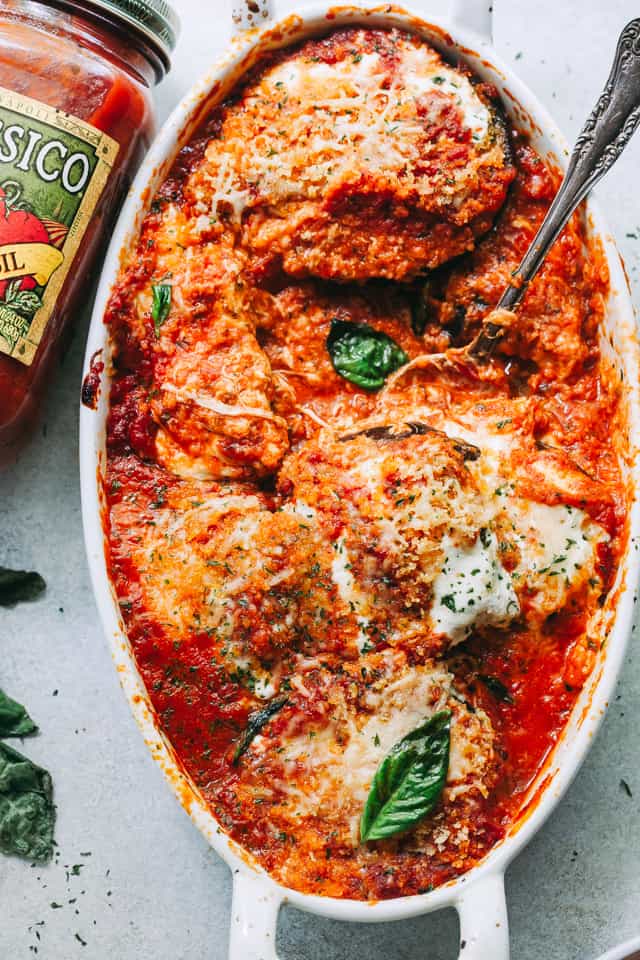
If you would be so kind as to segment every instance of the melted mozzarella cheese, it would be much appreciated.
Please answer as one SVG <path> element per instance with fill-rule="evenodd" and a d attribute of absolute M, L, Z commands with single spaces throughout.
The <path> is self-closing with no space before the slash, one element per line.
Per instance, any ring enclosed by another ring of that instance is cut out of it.
<path fill-rule="evenodd" d="M 215 222 L 220 212 L 221 204 L 231 208 L 232 218 L 235 222 L 239 222 L 243 212 L 247 206 L 250 198 L 250 190 L 239 182 L 236 170 L 231 157 L 223 154 L 220 160 L 216 175 L 211 185 L 211 200 L 209 206 L 200 208 L 199 222 L 204 225 L 205 229 Z M 209 215 L 205 216 L 205 209 Z"/>
<path fill-rule="evenodd" d="M 436 90 L 451 97 L 459 108 L 463 116 L 465 126 L 470 129 L 474 140 L 482 140 L 487 135 L 490 124 L 490 117 L 488 109 L 475 92 L 473 85 L 468 78 L 456 71 L 441 64 L 436 65 L 424 45 L 406 50 L 402 60 L 402 72 L 405 86 L 414 95 Z"/>
<path fill-rule="evenodd" d="M 368 616 L 369 602 L 367 595 L 359 589 L 352 574 L 348 551 L 344 539 L 340 538 L 334 546 L 335 550 L 335 555 L 332 565 L 332 578 L 338 589 L 339 596 L 349 608 L 357 617 L 358 630 L 357 643 L 359 652 L 363 651 L 368 643 L 368 629 L 370 621 Z"/>
<path fill-rule="evenodd" d="M 552 576 L 562 576 L 570 579 L 592 559 L 595 542 L 602 540 L 602 533 L 590 522 L 582 510 L 569 506 L 559 505 L 551 506 L 539 503 L 527 502 L 512 510 L 518 528 L 523 559 L 519 570 Z"/>
<path fill-rule="evenodd" d="M 515 526 L 522 559 L 514 574 L 522 580 L 533 594 L 532 605 L 539 615 L 546 617 L 563 607 L 569 594 L 587 583 L 597 584 L 595 564 L 597 545 L 608 538 L 603 529 L 591 521 L 583 511 L 570 506 L 552 506 L 524 501 L 515 500 L 507 508 Z"/>
<path fill-rule="evenodd" d="M 367 499 L 357 496 L 358 508 L 353 511 L 356 521 L 364 515 L 371 522 L 381 549 L 398 559 L 410 552 L 422 560 L 443 528 L 453 527 L 459 537 L 473 537 L 490 515 L 485 516 L 484 505 L 473 487 L 464 487 L 457 477 L 449 475 L 443 467 L 443 461 L 426 462 L 423 457 L 414 458 L 408 450 L 399 458 L 388 460 L 386 453 L 382 447 L 377 454 L 349 465 L 346 469 L 348 475 L 361 489 Z M 426 570 L 419 560 L 422 574 L 435 575 L 435 571 Z"/>
<path fill-rule="evenodd" d="M 477 523 L 482 521 L 478 514 L 483 506 L 465 491 L 454 478 L 428 480 L 425 487 L 397 506 L 392 517 L 381 517 L 378 522 L 380 531 L 380 542 L 382 547 L 391 551 L 406 550 L 408 542 L 415 535 L 427 534 L 431 529 L 454 524 L 462 535 L 477 531 Z"/>
<path fill-rule="evenodd" d="M 498 559 L 496 536 L 485 528 L 471 547 L 458 547 L 447 538 L 442 546 L 446 557 L 442 570 L 436 578 L 433 585 L 432 619 L 435 631 L 447 635 L 455 643 L 462 641 L 468 636 L 474 626 L 494 625 L 502 627 L 519 614 L 520 608 L 511 578 Z"/>
<path fill-rule="evenodd" d="M 508 420 L 470 416 L 456 421 L 430 416 L 426 410 L 421 413 L 452 439 L 459 438 L 480 448 L 481 456 L 467 465 L 484 497 L 487 508 L 487 523 L 494 523 L 502 515 L 508 519 L 509 535 L 519 549 L 521 558 L 511 578 L 496 581 L 496 609 L 489 611 L 489 622 L 500 623 L 500 609 L 510 612 L 504 623 L 516 616 L 519 612 L 512 604 L 511 592 L 526 584 L 528 591 L 533 593 L 532 605 L 544 617 L 563 607 L 569 593 L 594 576 L 597 544 L 608 538 L 606 532 L 589 518 L 583 510 L 567 505 L 548 505 L 516 496 L 509 455 L 517 440 Z M 450 636 L 459 626 L 464 630 L 473 625 L 440 605 L 439 618 L 443 632 Z M 462 562 L 461 574 L 467 574 L 472 565 L 449 548 L 451 570 Z M 442 574 L 437 588 L 441 598 L 450 592 L 446 579 Z M 477 609 L 480 624 L 484 615 L 482 602 Z M 418 418 L 421 411 L 413 412 Z M 436 600 L 434 614 L 438 612 Z"/>
<path fill-rule="evenodd" d="M 495 420 L 489 421 L 483 419 L 455 420 L 439 418 L 436 425 L 452 439 L 459 439 L 479 448 L 482 455 L 475 461 L 470 461 L 467 465 L 479 488 L 486 497 L 491 498 L 504 482 L 505 460 L 509 455 L 514 442 L 514 437 L 502 420 L 498 420 L 497 424 L 504 424 L 501 429 L 497 428 Z"/>
<path fill-rule="evenodd" d="M 366 705 L 370 713 L 355 714 L 344 703 L 332 698 L 332 719 L 320 729 L 311 729 L 282 736 L 282 760 L 286 776 L 279 785 L 293 800 L 297 815 L 316 814 L 346 823 L 353 845 L 358 843 L 358 825 L 376 770 L 394 745 L 440 710 L 448 707 L 452 712 L 450 758 L 445 795 L 452 797 L 473 790 L 486 794 L 485 780 L 493 755 L 493 731 L 488 718 L 481 709 L 472 714 L 452 691 L 453 676 L 437 664 L 410 668 L 399 664 L 391 654 L 388 661 L 389 681 L 382 690 L 367 692 Z M 268 738 L 261 735 L 255 738 L 251 750 L 258 765 L 262 754 L 270 749 Z M 304 793 L 297 785 L 304 781 Z"/>
<path fill-rule="evenodd" d="M 374 713 L 360 729 L 354 729 L 339 762 L 340 775 L 359 814 L 364 807 L 376 771 L 384 758 L 397 743 L 427 720 L 431 716 L 446 706 L 451 687 L 452 677 L 441 667 L 431 671 L 420 669 L 410 670 L 393 682 L 379 695 L 375 698 Z M 457 771 L 449 768 L 448 780 L 455 779 Z M 357 817 L 351 828 L 357 828 Z"/>
<path fill-rule="evenodd" d="M 379 52 L 364 53 L 329 64 L 300 58 L 274 66 L 247 94 L 246 105 L 258 114 L 261 101 L 279 105 L 284 131 L 260 130 L 249 140 L 233 134 L 211 145 L 207 151 L 212 170 L 207 191 L 197 208 L 205 228 L 218 217 L 222 204 L 235 222 L 240 222 L 244 210 L 260 198 L 276 203 L 318 195 L 333 179 L 351 174 L 358 177 L 364 168 L 391 174 L 402 172 L 405 179 L 423 149 L 425 126 L 415 104 L 429 92 L 437 92 L 458 108 L 463 126 L 470 130 L 474 142 L 486 141 L 491 125 L 490 112 L 466 76 L 444 63 L 434 50 L 423 44 L 401 43 L 392 81 L 389 66 Z"/>
<path fill-rule="evenodd" d="M 284 512 L 287 512 L 308 522 L 314 522 L 317 518 L 316 510 L 300 499 L 286 503 L 282 508 Z"/>

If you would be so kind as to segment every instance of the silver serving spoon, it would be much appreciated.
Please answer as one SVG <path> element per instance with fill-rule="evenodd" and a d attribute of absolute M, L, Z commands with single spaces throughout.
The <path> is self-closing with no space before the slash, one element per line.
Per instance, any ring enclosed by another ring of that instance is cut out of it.
<path fill-rule="evenodd" d="M 508 330 L 514 308 L 519 304 L 529 284 L 536 275 L 551 247 L 579 204 L 620 156 L 640 122 L 640 17 L 627 24 L 620 36 L 610 74 L 603 91 L 575 144 L 566 173 L 556 196 L 530 246 L 495 308 L 484 318 L 481 330 L 471 342 L 462 348 L 453 348 L 442 353 L 421 355 L 396 372 L 386 383 L 390 386 L 412 369 L 433 367 L 435 373 L 442 374 L 450 370 L 457 374 L 463 369 L 471 373 L 488 359 Z"/>

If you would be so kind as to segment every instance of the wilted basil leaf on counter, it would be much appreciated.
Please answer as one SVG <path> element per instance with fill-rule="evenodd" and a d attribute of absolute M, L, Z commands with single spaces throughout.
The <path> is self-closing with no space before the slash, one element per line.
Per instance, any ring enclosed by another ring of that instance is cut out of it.
<path fill-rule="evenodd" d="M 249 715 L 246 729 L 238 741 L 233 757 L 233 765 L 237 764 L 241 757 L 246 751 L 253 740 L 270 719 L 281 709 L 285 706 L 288 701 L 287 697 L 282 697 L 271 700 L 264 708 Z"/>
<path fill-rule="evenodd" d="M 376 330 L 367 324 L 339 320 L 334 318 L 331 323 L 331 327 L 326 343 L 334 368 L 341 376 L 360 387 L 370 391 L 379 390 L 385 383 L 387 376 L 409 361 L 409 358 L 402 348 L 384 332 Z"/>
<path fill-rule="evenodd" d="M 0 743 L 0 851 L 32 860 L 45 861 L 51 857 L 53 850 L 53 833 L 55 821 L 55 810 L 51 777 L 47 771 L 39 767 L 4 743 Z"/>
<path fill-rule="evenodd" d="M 47 588 L 44 580 L 37 572 L 14 570 L 0 566 L 0 606 L 11 606 L 17 603 L 34 599 L 40 595 Z"/>
<path fill-rule="evenodd" d="M 21 737 L 30 735 L 37 732 L 38 728 L 31 718 L 26 710 L 21 704 L 9 697 L 0 689 L 0 737 Z"/>
<path fill-rule="evenodd" d="M 444 710 L 437 713 L 397 743 L 381 763 L 375 775 L 360 822 L 360 838 L 362 842 L 387 838 L 413 827 L 431 812 L 438 800 L 445 785 L 449 764 L 451 710 Z"/>
<path fill-rule="evenodd" d="M 172 288 L 170 284 L 162 283 L 164 284 L 152 284 L 152 295 L 153 299 L 152 306 L 152 317 L 154 324 L 155 335 L 158 337 L 162 326 L 169 315 L 171 309 L 172 295 Z"/>

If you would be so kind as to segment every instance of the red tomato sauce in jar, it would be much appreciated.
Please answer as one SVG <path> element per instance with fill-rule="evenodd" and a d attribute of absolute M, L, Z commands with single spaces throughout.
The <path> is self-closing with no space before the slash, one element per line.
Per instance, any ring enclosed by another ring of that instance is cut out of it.
<path fill-rule="evenodd" d="M 178 24 L 172 12 L 150 0 L 134 8 L 127 0 L 105 6 L 98 0 L 0 0 L 0 466 L 12 461 L 35 423 L 55 361 L 63 348 L 72 320 L 89 299 L 94 264 L 134 173 L 155 131 L 151 87 L 166 74 Z"/>

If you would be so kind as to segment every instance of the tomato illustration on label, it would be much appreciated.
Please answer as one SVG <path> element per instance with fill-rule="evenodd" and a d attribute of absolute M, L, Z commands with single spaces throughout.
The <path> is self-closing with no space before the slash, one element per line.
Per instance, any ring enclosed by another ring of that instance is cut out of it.
<path fill-rule="evenodd" d="M 16 181 L 8 180 L 0 183 L 0 318 L 3 322 L 3 330 L 14 330 L 14 342 L 27 331 L 35 313 L 42 305 L 42 298 L 35 290 L 47 283 L 51 275 L 64 260 L 58 248 L 64 241 L 67 231 L 65 226 L 52 220 L 42 221 L 22 197 L 22 189 Z"/>
<path fill-rule="evenodd" d="M 10 186 L 11 180 L 0 186 L 0 246 L 15 243 L 41 242 L 46 243 L 50 242 L 49 234 L 40 219 L 26 206 L 20 206 L 17 198 L 20 193 L 7 194 L 6 188 Z M 26 276 L 21 283 L 22 290 L 36 286 L 34 277 Z M 0 296 L 5 292 L 8 281 L 0 278 Z"/>

